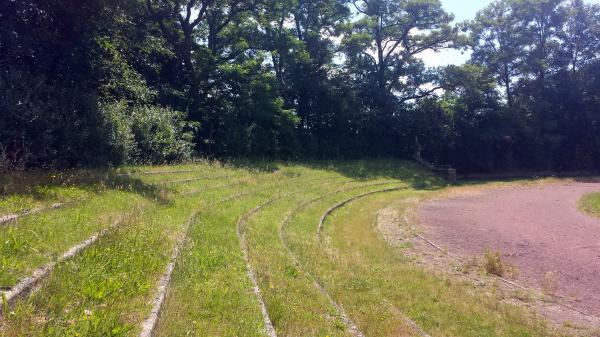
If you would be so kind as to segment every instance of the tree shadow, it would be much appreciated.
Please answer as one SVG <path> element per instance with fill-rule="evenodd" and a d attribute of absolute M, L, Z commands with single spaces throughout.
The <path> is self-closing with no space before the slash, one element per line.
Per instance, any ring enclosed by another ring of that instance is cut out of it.
<path fill-rule="evenodd" d="M 0 196 L 13 195 L 29 196 L 35 200 L 46 200 L 51 199 L 47 191 L 55 187 L 75 187 L 89 192 L 98 194 L 108 189 L 124 191 L 137 194 L 161 204 L 167 204 L 171 202 L 169 194 L 176 192 L 173 188 L 166 185 L 149 183 L 131 174 L 124 174 L 112 169 L 85 169 L 81 170 L 53 171 L 33 171 L 6 173 L 0 174 Z M 399 180 L 418 190 L 431 190 L 443 188 L 448 185 L 443 179 L 436 176 L 417 163 L 410 161 L 386 159 L 295 161 L 282 162 L 265 159 L 245 159 L 231 159 L 226 162 L 228 166 L 256 173 L 274 173 L 280 171 L 284 174 L 293 177 L 302 174 L 291 170 L 285 170 L 286 167 L 298 166 L 316 170 L 336 173 L 356 181 L 368 181 L 386 179 Z"/>
<path fill-rule="evenodd" d="M 335 172 L 349 178 L 359 181 L 365 181 L 381 179 L 391 179 L 400 180 L 406 183 L 411 187 L 418 190 L 433 190 L 446 187 L 448 184 L 445 180 L 437 176 L 416 162 L 404 160 L 390 159 L 360 159 L 362 160 L 339 161 L 319 161 L 304 164 L 311 168 Z"/>
<path fill-rule="evenodd" d="M 28 196 L 35 200 L 44 200 L 48 198 L 48 189 L 59 187 L 67 188 L 74 187 L 84 190 L 91 193 L 98 194 L 108 189 L 113 190 L 118 190 L 137 194 L 162 204 L 169 204 L 168 194 L 173 191 L 164 185 L 152 184 L 145 182 L 139 178 L 126 174 L 120 174 L 110 169 L 86 169 L 84 170 L 52 171 L 31 171 L 4 173 L 0 174 L 0 196 L 13 195 Z"/>
<path fill-rule="evenodd" d="M 443 179 L 435 175 L 418 163 L 412 161 L 393 159 L 371 159 L 349 160 L 310 160 L 288 161 L 276 161 L 265 159 L 246 159 L 232 159 L 226 162 L 233 167 L 248 170 L 252 172 L 258 172 L 273 173 L 280 170 L 285 167 L 298 166 L 305 167 L 311 169 L 337 173 L 345 177 L 358 181 L 369 181 L 383 179 L 389 179 L 400 180 L 406 183 L 412 188 L 420 190 L 428 190 L 439 189 L 448 186 L 448 183 Z M 287 175 L 294 176 L 294 172 L 284 171 Z"/>
<path fill-rule="evenodd" d="M 277 161 L 263 158 L 230 158 L 226 160 L 227 165 L 237 168 L 246 170 L 250 172 L 271 173 L 278 171 L 281 167 L 282 163 Z"/>
<path fill-rule="evenodd" d="M 590 171 L 568 171 L 564 172 L 542 171 L 524 171 L 522 172 L 509 172 L 487 173 L 475 173 L 460 175 L 461 184 L 472 183 L 472 184 L 485 182 L 496 181 L 509 182 L 527 180 L 532 180 L 548 178 L 571 179 L 577 182 L 600 182 L 600 177 L 598 172 Z"/>

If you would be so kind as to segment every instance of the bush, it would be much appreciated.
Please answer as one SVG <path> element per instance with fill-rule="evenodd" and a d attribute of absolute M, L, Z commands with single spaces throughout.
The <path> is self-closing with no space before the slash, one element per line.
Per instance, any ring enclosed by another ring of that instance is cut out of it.
<path fill-rule="evenodd" d="M 0 170 L 6 171 L 36 167 L 59 168 L 80 166 L 117 165 L 125 163 L 162 163 L 190 159 L 193 152 L 193 124 L 186 122 L 185 114 L 171 109 L 146 105 L 132 105 L 123 100 L 107 104 L 99 104 L 98 99 L 94 92 L 85 88 L 50 82 L 42 76 L 38 76 L 12 68 L 0 74 L 0 149 Z"/>
<path fill-rule="evenodd" d="M 495 275 L 501 277 L 505 274 L 505 267 L 503 263 L 499 252 L 495 251 L 487 250 L 484 254 L 484 259 L 483 266 L 486 272 L 490 275 Z"/>
<path fill-rule="evenodd" d="M 131 129 L 131 118 L 128 117 L 128 107 L 126 101 L 122 101 L 111 104 L 105 104 L 100 107 L 103 114 L 103 123 L 102 128 L 105 132 L 104 136 L 109 147 L 109 162 L 117 164 L 128 162 L 135 151 L 135 141 Z"/>
<path fill-rule="evenodd" d="M 138 106 L 130 107 L 124 100 L 119 102 L 103 105 L 104 127 L 106 139 L 110 147 L 110 154 L 111 162 L 116 164 L 125 163 L 134 163 L 157 164 L 191 159 L 194 147 L 193 141 L 194 135 L 194 125 L 186 121 L 185 115 L 181 112 L 166 108 L 151 106 Z"/>
<path fill-rule="evenodd" d="M 134 139 L 136 150 L 131 157 L 135 162 L 144 163 L 160 163 L 187 160 L 191 159 L 194 147 L 194 139 L 193 128 L 194 124 L 187 122 L 184 113 L 167 108 L 153 107 L 138 107 L 133 109 L 132 118 L 132 132 Z"/>

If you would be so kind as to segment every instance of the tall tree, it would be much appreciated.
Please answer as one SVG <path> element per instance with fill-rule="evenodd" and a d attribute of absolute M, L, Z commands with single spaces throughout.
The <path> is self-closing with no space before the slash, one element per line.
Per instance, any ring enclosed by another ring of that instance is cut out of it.
<path fill-rule="evenodd" d="M 328 82 L 328 72 L 332 67 L 332 62 L 337 48 L 335 40 L 339 35 L 338 28 L 348 17 L 350 13 L 348 9 L 342 2 L 335 0 L 297 0 L 292 10 L 292 17 L 294 24 L 293 33 L 300 44 L 293 59 L 295 63 L 288 66 L 291 70 L 289 74 L 297 104 L 297 110 L 298 114 L 304 122 L 304 126 L 310 128 L 318 128 L 322 120 L 323 111 L 319 111 L 320 102 L 318 102 L 320 93 L 327 90 Z"/>
<path fill-rule="evenodd" d="M 600 59 L 600 55 L 598 52 L 600 49 L 600 5 L 589 5 L 584 3 L 583 0 L 572 0 L 564 6 L 567 18 L 564 22 L 564 25 L 559 33 L 562 43 L 561 49 L 562 63 L 563 66 L 568 66 L 573 74 L 577 74 L 584 67 Z"/>
<path fill-rule="evenodd" d="M 432 81 L 431 74 L 426 71 L 419 56 L 428 51 L 437 51 L 454 46 L 457 38 L 457 31 L 451 24 L 453 16 L 445 12 L 439 0 L 410 0 L 406 1 L 388 0 L 361 0 L 352 2 L 359 18 L 352 26 L 352 33 L 345 38 L 348 60 L 353 71 L 362 72 L 361 77 L 368 80 L 369 85 L 376 87 L 376 108 L 386 115 L 390 115 L 395 101 L 404 102 L 424 97 L 439 89 L 438 86 L 425 86 Z"/>
<path fill-rule="evenodd" d="M 184 79 L 187 86 L 186 90 L 188 99 L 187 108 L 192 119 L 201 120 L 201 102 L 207 94 L 206 89 L 202 87 L 202 83 L 209 83 L 208 74 L 215 65 L 210 59 L 218 48 L 223 46 L 219 42 L 221 32 L 229 26 L 240 14 L 251 10 L 255 5 L 255 0 L 146 0 L 146 5 L 149 15 L 159 26 L 164 36 L 176 53 L 183 66 Z M 209 61 L 203 58 L 208 50 Z"/>
<path fill-rule="evenodd" d="M 556 62 L 559 50 L 559 33 L 566 16 L 566 11 L 559 6 L 564 0 L 511 0 L 510 4 L 512 8 L 513 23 L 520 33 L 523 38 L 522 43 L 527 58 L 525 63 L 523 63 L 523 69 L 534 77 L 541 83 L 547 74 L 555 69 L 557 65 Z"/>
<path fill-rule="evenodd" d="M 516 25 L 516 19 L 513 15 L 512 9 L 510 5 L 507 1 L 496 1 L 481 11 L 477 13 L 476 17 L 469 25 L 471 42 L 473 51 L 472 58 L 473 63 L 484 65 L 489 73 L 493 75 L 504 90 L 505 97 L 509 107 L 513 106 L 513 90 L 512 85 L 522 73 L 523 65 L 525 61 L 522 48 L 524 42 L 520 32 Z"/>
<path fill-rule="evenodd" d="M 350 13 L 347 7 L 343 2 L 335 0 L 271 0 L 259 15 L 260 21 L 265 33 L 265 41 L 264 48 L 269 51 L 271 55 L 273 68 L 278 80 L 280 92 L 285 99 L 288 106 L 295 109 L 302 120 L 304 126 L 310 128 L 314 121 L 313 109 L 318 106 L 317 97 L 327 84 L 328 77 L 337 48 L 335 41 L 339 35 L 338 27 L 349 17 Z"/>

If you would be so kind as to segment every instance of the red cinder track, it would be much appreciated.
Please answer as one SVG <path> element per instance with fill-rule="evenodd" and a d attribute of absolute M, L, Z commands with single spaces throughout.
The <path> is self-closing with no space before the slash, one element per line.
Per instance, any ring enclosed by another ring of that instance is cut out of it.
<path fill-rule="evenodd" d="M 505 260 L 518 268 L 517 282 L 530 287 L 541 288 L 545 273 L 554 272 L 557 279 L 555 294 L 570 305 L 596 316 L 600 316 L 600 219 L 581 213 L 577 207 L 577 202 L 585 193 L 600 192 L 600 183 L 564 183 L 519 187 L 482 189 L 480 195 L 461 196 L 428 202 L 419 207 L 419 217 L 425 236 L 455 254 L 465 257 L 481 257 L 486 248 L 499 251 L 503 254 Z"/>

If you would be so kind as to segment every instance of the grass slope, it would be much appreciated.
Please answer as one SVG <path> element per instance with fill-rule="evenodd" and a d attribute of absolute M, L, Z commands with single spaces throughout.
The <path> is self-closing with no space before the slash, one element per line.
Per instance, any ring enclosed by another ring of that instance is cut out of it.
<path fill-rule="evenodd" d="M 124 222 L 74 258 L 58 264 L 33 292 L 20 298 L 12 309 L 5 303 L 0 321 L 0 336 L 137 336 L 140 332 L 140 325 L 149 314 L 158 282 L 165 270 L 177 241 L 184 238 L 154 336 L 267 336 L 257 296 L 253 293 L 237 231 L 240 219 L 245 219 L 239 233 L 247 245 L 249 263 L 256 276 L 261 298 L 278 336 L 403 336 L 422 336 L 423 331 L 434 336 L 547 336 L 554 334 L 541 319 L 521 309 L 505 304 L 498 298 L 444 276 L 429 274 L 403 257 L 401 248 L 390 248 L 373 227 L 376 211 L 391 204 L 401 208 L 407 198 L 438 193 L 444 190 L 444 184 L 412 163 L 382 160 L 377 161 L 323 162 L 292 164 L 244 161 L 228 165 L 204 162 L 182 165 L 154 167 L 126 167 L 115 170 L 25 174 L 3 177 L 0 211 L 10 212 L 60 201 L 70 202 L 64 208 L 44 211 L 23 217 L 0 229 L 0 286 L 8 288 L 44 264 L 54 260 L 69 248 L 120 218 Z M 336 210 L 325 220 L 320 241 L 317 235 L 319 221 L 329 208 L 347 199 L 367 193 L 397 186 L 405 187 L 402 191 L 376 194 L 356 200 Z M 246 219 L 246 215 L 260 205 L 265 205 Z"/>

